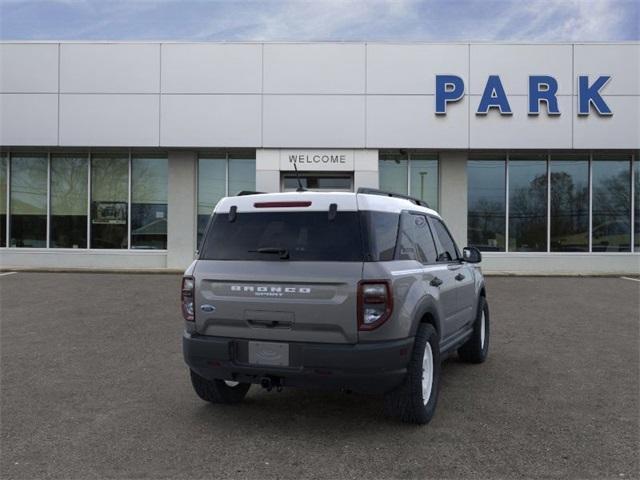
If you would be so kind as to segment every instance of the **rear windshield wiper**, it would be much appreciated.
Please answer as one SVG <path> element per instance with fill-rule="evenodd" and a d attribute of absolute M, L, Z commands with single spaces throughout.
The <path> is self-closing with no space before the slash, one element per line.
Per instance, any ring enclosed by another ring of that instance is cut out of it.
<path fill-rule="evenodd" d="M 274 247 L 263 247 L 256 250 L 249 250 L 250 253 L 260 253 L 275 254 L 279 254 L 280 259 L 289 259 L 289 254 L 288 250 L 284 248 Z"/>

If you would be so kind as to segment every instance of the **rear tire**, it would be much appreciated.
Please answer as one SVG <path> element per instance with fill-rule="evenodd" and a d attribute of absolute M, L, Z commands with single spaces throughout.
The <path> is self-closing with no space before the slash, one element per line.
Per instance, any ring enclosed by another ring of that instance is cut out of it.
<path fill-rule="evenodd" d="M 251 384 L 247 383 L 229 382 L 217 379 L 211 380 L 207 380 L 190 369 L 191 382 L 196 393 L 201 399 L 211 403 L 232 404 L 240 403 L 244 398 L 250 388 Z"/>
<path fill-rule="evenodd" d="M 477 315 L 474 323 L 472 336 L 458 350 L 458 354 L 461 359 L 466 362 L 478 364 L 484 362 L 488 356 L 489 344 L 490 322 L 489 308 L 487 303 L 485 297 L 481 296 L 479 302 Z"/>
<path fill-rule="evenodd" d="M 423 425 L 431 420 L 435 412 L 439 392 L 440 376 L 440 367 L 439 340 L 437 333 L 431 324 L 421 324 L 418 329 L 411 358 L 407 370 L 407 375 L 402 385 L 385 395 L 385 412 L 389 415 L 398 417 L 404 422 Z"/>

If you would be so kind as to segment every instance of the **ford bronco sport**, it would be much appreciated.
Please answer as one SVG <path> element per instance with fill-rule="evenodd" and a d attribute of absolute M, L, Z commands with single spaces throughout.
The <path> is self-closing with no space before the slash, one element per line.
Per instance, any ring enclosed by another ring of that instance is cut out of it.
<path fill-rule="evenodd" d="M 195 391 L 203 400 L 215 403 L 236 403 L 242 400 L 253 383 L 269 389 L 287 387 L 321 387 L 385 395 L 385 411 L 407 422 L 425 424 L 432 418 L 437 403 L 441 358 L 455 350 L 463 361 L 480 364 L 487 357 L 489 342 L 489 314 L 483 278 L 478 264 L 482 256 L 476 248 L 465 248 L 461 254 L 441 217 L 421 200 L 371 189 L 361 189 L 356 193 L 301 192 L 243 195 L 221 199 L 210 218 L 197 259 L 184 273 L 181 298 L 185 326 L 183 349 Z"/>

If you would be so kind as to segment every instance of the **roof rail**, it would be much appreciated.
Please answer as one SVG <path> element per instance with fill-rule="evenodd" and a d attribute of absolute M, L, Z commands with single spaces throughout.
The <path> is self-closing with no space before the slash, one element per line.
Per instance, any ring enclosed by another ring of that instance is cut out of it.
<path fill-rule="evenodd" d="M 403 199 L 410 201 L 419 206 L 430 208 L 428 204 L 424 201 L 407 195 L 391 192 L 370 188 L 360 187 L 357 191 L 358 194 L 364 194 L 384 196 Z"/>
<path fill-rule="evenodd" d="M 237 193 L 236 196 L 245 196 L 249 195 L 262 194 L 267 193 L 265 192 L 252 191 L 244 190 Z"/>

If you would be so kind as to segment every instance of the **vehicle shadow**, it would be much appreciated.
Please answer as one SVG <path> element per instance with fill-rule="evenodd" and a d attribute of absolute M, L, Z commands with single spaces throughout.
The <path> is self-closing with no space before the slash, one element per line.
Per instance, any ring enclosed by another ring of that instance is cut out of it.
<path fill-rule="evenodd" d="M 372 431 L 379 431 L 381 426 L 400 428 L 415 427 L 401 423 L 398 419 L 384 414 L 383 396 L 309 389 L 286 388 L 279 392 L 273 390 L 269 392 L 254 384 L 243 402 L 238 405 L 223 405 L 203 404 L 195 410 L 198 422 L 209 423 L 217 427 L 233 426 L 240 431 L 247 429 L 269 429 L 274 434 L 291 432 L 297 429 L 318 432 L 326 430 L 328 434 L 335 433 L 336 423 L 343 432 L 354 430 L 359 432 Z M 442 375 L 448 382 L 456 382 L 455 378 L 466 365 L 454 356 L 442 361 Z M 439 409 L 445 409 L 444 405 L 440 404 Z M 442 389 L 440 393 L 442 399 Z"/>

